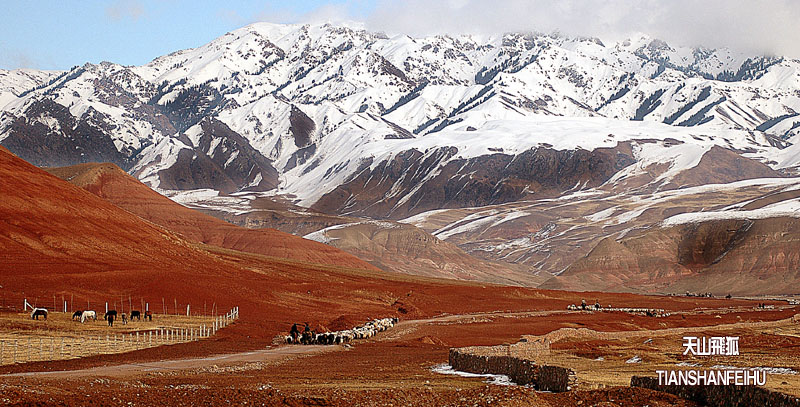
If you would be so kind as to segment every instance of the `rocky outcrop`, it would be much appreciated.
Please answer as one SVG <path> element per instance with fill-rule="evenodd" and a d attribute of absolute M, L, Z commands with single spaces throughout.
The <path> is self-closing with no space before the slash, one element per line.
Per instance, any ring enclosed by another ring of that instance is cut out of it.
<path fill-rule="evenodd" d="M 178 139 L 188 148 L 180 149 L 174 162 L 169 167 L 158 171 L 159 189 L 182 190 L 204 188 L 214 189 L 224 193 L 243 191 L 264 191 L 274 189 L 278 183 L 278 173 L 270 161 L 250 145 L 246 139 L 218 120 L 212 119 L 203 119 L 197 126 L 192 128 L 191 137 L 182 134 Z M 158 165 L 157 161 L 153 163 L 147 163 L 133 173 L 138 176 L 146 170 L 148 165 Z M 159 155 L 159 159 L 163 160 L 167 158 Z"/>
<path fill-rule="evenodd" d="M 499 153 L 468 159 L 452 159 L 459 151 L 454 147 L 444 147 L 424 152 L 409 150 L 395 155 L 391 161 L 383 161 L 371 169 L 367 168 L 317 201 L 312 208 L 323 212 L 398 219 L 433 209 L 483 206 L 514 201 L 531 196 L 541 197 L 555 195 L 577 187 L 597 187 L 618 171 L 635 162 L 627 145 L 616 148 L 601 148 L 591 151 L 581 149 L 565 151 L 548 148 L 534 148 L 517 155 Z"/>
<path fill-rule="evenodd" d="M 42 99 L 31 104 L 22 115 L 13 119 L 5 131 L 7 135 L 0 144 L 21 158 L 37 166 L 59 166 L 98 161 L 112 162 L 124 169 L 131 168 L 134 151 L 122 152 L 118 150 L 113 141 L 108 135 L 113 129 L 106 121 L 103 114 L 93 109 L 88 110 L 80 117 L 73 116 L 68 108 L 49 99 Z"/>

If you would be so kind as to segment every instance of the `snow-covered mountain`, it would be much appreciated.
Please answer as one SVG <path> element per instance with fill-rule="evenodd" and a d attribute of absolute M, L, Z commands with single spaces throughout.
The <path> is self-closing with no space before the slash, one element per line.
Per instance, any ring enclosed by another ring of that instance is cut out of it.
<path fill-rule="evenodd" d="M 739 55 L 727 50 L 677 48 L 642 35 L 617 44 L 604 44 L 598 39 L 515 33 L 483 38 L 469 36 L 412 38 L 401 34 L 392 37 L 355 28 L 329 25 L 281 25 L 257 23 L 227 34 L 201 47 L 175 52 L 138 67 L 125 67 L 111 63 L 87 64 L 65 72 L 0 71 L 0 141 L 25 159 L 40 165 L 59 165 L 102 160 L 116 163 L 157 189 L 269 190 L 294 196 L 301 205 L 381 217 L 402 217 L 435 206 L 478 205 L 518 199 L 530 192 L 560 192 L 580 184 L 599 185 L 632 162 L 669 161 L 680 169 L 695 162 L 713 145 L 721 145 L 781 169 L 797 166 L 796 160 L 777 160 L 781 148 L 795 143 L 800 127 L 800 62 L 783 58 Z M 561 180 L 538 180 L 519 167 L 512 184 L 503 170 L 484 175 L 491 188 L 469 181 L 453 183 L 454 175 L 469 177 L 464 167 L 507 165 L 515 161 L 557 159 L 563 167 L 578 167 L 590 157 L 551 157 L 559 152 L 615 148 L 620 143 L 631 143 L 634 151 L 621 163 L 608 156 L 594 159 L 603 170 L 592 176 L 576 173 Z M 423 208 L 417 202 L 441 186 L 456 190 Z M 658 147 L 652 143 L 642 148 L 640 139 L 675 140 Z M 368 177 L 381 176 L 382 185 L 359 182 Z M 482 196 L 476 199 L 458 198 L 459 191 Z"/>
<path fill-rule="evenodd" d="M 744 55 L 725 49 L 681 48 L 641 34 L 620 43 L 533 33 L 511 33 L 495 36 L 439 36 L 419 38 L 371 32 L 354 26 L 314 25 L 282 25 L 258 23 L 236 30 L 197 48 L 173 52 L 142 66 L 127 67 L 108 62 L 77 66 L 68 71 L 0 70 L 0 144 L 35 165 L 56 166 L 95 161 L 111 161 L 157 190 L 174 197 L 178 191 L 203 190 L 178 196 L 220 196 L 213 206 L 230 204 L 247 213 L 249 197 L 275 195 L 323 213 L 404 220 L 483 258 L 534 266 L 537 272 L 559 273 L 571 264 L 568 258 L 551 254 L 579 240 L 583 255 L 608 233 L 594 224 L 606 219 L 604 210 L 645 202 L 649 196 L 709 184 L 738 185 L 741 180 L 794 176 L 800 171 L 800 61 L 772 56 Z M 556 199 L 585 195 L 610 202 L 595 214 L 571 213 Z M 638 224 L 641 213 L 615 222 L 614 233 L 656 225 L 679 212 L 665 204 L 663 213 Z M 705 194 L 683 209 L 689 212 L 706 210 L 713 194 Z M 560 215 L 531 214 L 522 209 L 544 205 Z M 576 215 L 573 226 L 558 225 L 558 218 Z"/>

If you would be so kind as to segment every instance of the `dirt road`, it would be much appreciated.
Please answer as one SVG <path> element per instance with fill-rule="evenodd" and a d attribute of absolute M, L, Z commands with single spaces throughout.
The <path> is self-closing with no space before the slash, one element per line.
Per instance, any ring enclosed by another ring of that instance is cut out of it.
<path fill-rule="evenodd" d="M 227 354 L 201 358 L 182 359 L 145 363 L 133 363 L 76 370 L 20 373 L 4 375 L 1 377 L 71 378 L 101 376 L 106 377 L 120 377 L 159 371 L 172 371 L 198 369 L 211 366 L 227 365 L 252 362 L 267 362 L 280 360 L 291 356 L 312 354 L 333 351 L 341 348 L 337 346 L 310 345 L 312 346 L 284 346 L 255 351 Z"/>

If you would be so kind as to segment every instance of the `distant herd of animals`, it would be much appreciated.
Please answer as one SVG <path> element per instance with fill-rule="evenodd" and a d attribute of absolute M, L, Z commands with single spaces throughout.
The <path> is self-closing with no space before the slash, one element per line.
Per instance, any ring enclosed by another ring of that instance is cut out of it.
<path fill-rule="evenodd" d="M 289 335 L 285 336 L 284 340 L 286 344 L 321 345 L 331 345 L 344 344 L 356 339 L 364 339 L 369 338 L 380 332 L 384 331 L 392 327 L 398 322 L 398 318 L 383 318 L 370 321 L 361 326 L 346 330 L 330 332 L 318 333 L 311 329 L 307 322 L 302 333 L 298 326 L 299 325 L 295 323 L 290 330 Z"/>
<path fill-rule="evenodd" d="M 596 300 L 594 305 L 588 305 L 583 299 L 580 306 L 573 304 L 567 305 L 567 310 L 574 311 L 592 311 L 615 312 L 624 312 L 632 314 L 638 314 L 645 315 L 649 317 L 666 317 L 671 315 L 663 309 L 633 308 L 628 307 L 624 308 L 615 308 L 610 305 L 606 307 L 601 306 L 598 300 Z"/>
<path fill-rule="evenodd" d="M 142 314 L 141 311 L 136 310 L 130 311 L 130 319 L 126 313 L 119 313 L 115 310 L 109 310 L 104 314 L 103 319 L 107 321 L 109 327 L 113 326 L 114 321 L 119 317 L 124 325 L 131 321 L 137 320 L 141 321 L 143 316 L 145 320 L 152 321 L 152 312 L 148 310 Z M 82 324 L 88 320 L 97 321 L 97 313 L 92 310 L 78 310 L 73 313 L 72 318 L 73 321 L 79 320 Z M 34 308 L 31 313 L 31 319 L 38 320 L 41 315 L 47 321 L 48 314 L 48 310 L 45 308 Z"/>

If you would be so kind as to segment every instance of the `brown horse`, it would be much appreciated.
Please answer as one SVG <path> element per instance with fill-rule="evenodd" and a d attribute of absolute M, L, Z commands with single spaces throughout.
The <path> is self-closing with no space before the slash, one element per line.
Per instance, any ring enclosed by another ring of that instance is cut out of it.
<path fill-rule="evenodd" d="M 152 323 L 152 312 L 148 310 L 146 312 L 145 310 L 144 316 L 145 320 L 151 321 Z"/>
<path fill-rule="evenodd" d="M 108 326 L 112 328 L 114 320 L 117 318 L 117 311 L 115 310 L 108 310 L 104 315 L 104 319 L 108 321 Z"/>

